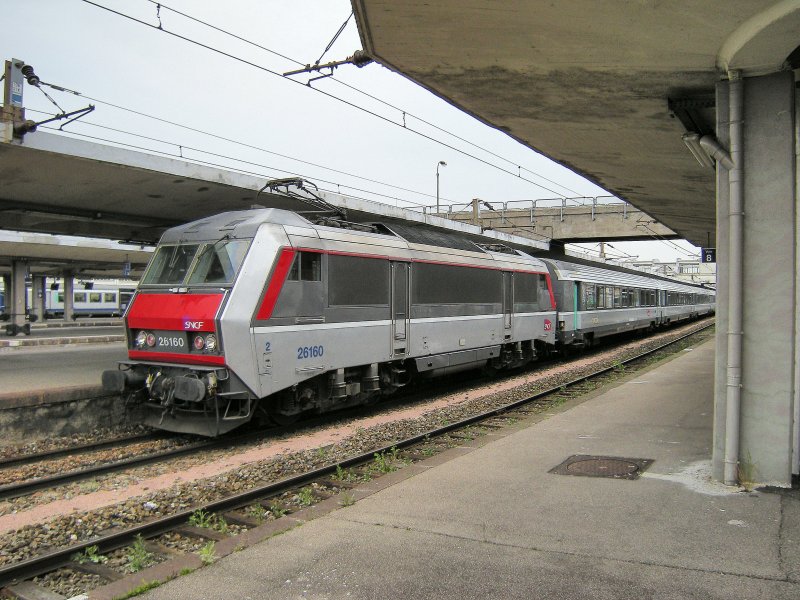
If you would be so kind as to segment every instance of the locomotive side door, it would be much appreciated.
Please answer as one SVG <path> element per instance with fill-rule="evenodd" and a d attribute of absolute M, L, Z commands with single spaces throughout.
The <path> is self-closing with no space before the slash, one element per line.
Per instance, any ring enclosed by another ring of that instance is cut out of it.
<path fill-rule="evenodd" d="M 513 273 L 509 272 L 503 272 L 503 315 L 505 338 L 509 338 L 511 335 L 512 322 L 513 304 Z"/>
<path fill-rule="evenodd" d="M 391 345 L 392 354 L 396 356 L 401 355 L 406 355 L 408 351 L 409 317 L 409 262 L 393 262 L 391 264 L 391 334 L 392 338 Z"/>

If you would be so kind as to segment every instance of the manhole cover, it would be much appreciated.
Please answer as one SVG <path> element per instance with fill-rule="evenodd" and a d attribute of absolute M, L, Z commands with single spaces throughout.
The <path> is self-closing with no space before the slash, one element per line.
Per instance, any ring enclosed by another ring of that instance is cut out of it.
<path fill-rule="evenodd" d="M 637 479 L 641 473 L 647 469 L 654 461 L 650 459 L 628 458 L 603 456 L 573 455 L 557 466 L 550 470 L 550 473 L 568 475 L 622 479 Z"/>

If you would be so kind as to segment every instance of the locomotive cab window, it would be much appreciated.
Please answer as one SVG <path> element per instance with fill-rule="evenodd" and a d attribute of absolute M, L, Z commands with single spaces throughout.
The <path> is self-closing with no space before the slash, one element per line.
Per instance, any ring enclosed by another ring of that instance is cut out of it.
<path fill-rule="evenodd" d="M 222 240 L 216 243 L 204 245 L 199 254 L 197 262 L 188 280 L 188 284 L 228 284 L 232 283 L 237 272 L 243 261 L 250 242 L 246 240 Z"/>
<path fill-rule="evenodd" d="M 199 246 L 198 244 L 183 244 L 163 246 L 158 249 L 141 281 L 142 284 L 181 284 L 184 280 L 191 265 Z"/>
<path fill-rule="evenodd" d="M 322 254 L 315 252 L 300 251 L 296 253 L 291 269 L 287 278 L 290 281 L 321 281 L 322 277 Z"/>

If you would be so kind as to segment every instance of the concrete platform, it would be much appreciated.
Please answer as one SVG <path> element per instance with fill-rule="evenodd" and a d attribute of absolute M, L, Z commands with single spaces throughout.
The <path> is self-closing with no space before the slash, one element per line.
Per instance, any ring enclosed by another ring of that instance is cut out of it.
<path fill-rule="evenodd" d="M 103 392 L 101 384 L 102 370 L 116 368 L 117 361 L 127 359 L 125 343 L 107 344 L 93 344 L 51 345 L 32 348 L 14 348 L 0 349 L 0 429 L 3 433 L 0 443 L 17 443 L 23 440 L 75 433 L 125 422 L 129 417 L 123 398 Z"/>
<path fill-rule="evenodd" d="M 201 598 L 585 598 L 722 598 L 797 599 L 800 595 L 800 495 L 797 490 L 785 493 L 733 492 L 708 480 L 710 468 L 714 345 L 709 341 L 586 402 L 573 405 L 538 423 L 520 423 L 519 430 L 471 448 L 452 449 L 449 462 L 436 457 L 424 468 L 410 467 L 411 476 L 366 498 L 167 583 L 143 596 L 150 599 Z M 646 475 L 635 481 L 556 475 L 548 471 L 574 453 L 655 459 Z"/>
<path fill-rule="evenodd" d="M 31 323 L 31 334 L 19 334 L 15 336 L 9 336 L 5 334 L 5 324 L 0 322 L 0 353 L 15 349 L 45 346 L 59 346 L 77 344 L 112 343 L 120 343 L 126 341 L 124 326 L 122 319 L 88 319 L 71 321 L 57 320 Z"/>

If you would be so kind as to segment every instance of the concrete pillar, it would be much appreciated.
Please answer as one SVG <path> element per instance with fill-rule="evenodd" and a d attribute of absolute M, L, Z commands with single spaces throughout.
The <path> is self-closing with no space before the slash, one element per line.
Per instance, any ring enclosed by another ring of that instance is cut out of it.
<path fill-rule="evenodd" d="M 22 333 L 30 334 L 30 326 L 26 319 L 27 310 L 26 303 L 26 292 L 25 281 L 27 274 L 28 266 L 25 261 L 16 260 L 12 262 L 11 285 L 11 293 L 7 295 L 6 301 L 8 306 L 7 310 L 10 317 L 9 323 L 6 326 L 6 334 L 12 336 Z"/>
<path fill-rule="evenodd" d="M 45 294 L 46 290 L 45 285 L 45 276 L 41 275 L 37 275 L 32 277 L 32 293 L 31 297 L 32 303 L 32 314 L 35 318 L 35 320 L 40 322 L 44 320 L 45 306 Z"/>
<path fill-rule="evenodd" d="M 795 345 L 794 360 L 794 419 L 792 472 L 796 475 L 800 474 L 800 349 L 797 345 L 800 345 L 800 95 L 795 87 L 794 135 L 795 151 L 795 280 L 795 311 L 794 334 Z"/>
<path fill-rule="evenodd" d="M 794 123 L 795 114 L 794 79 L 791 71 L 744 79 L 743 166 L 744 195 L 743 334 L 739 458 L 740 479 L 759 484 L 791 486 L 795 401 L 794 381 L 797 339 L 794 334 L 796 313 L 795 298 L 796 272 L 796 192 Z M 727 356 L 726 336 L 728 323 L 725 316 L 729 299 L 725 290 L 729 273 L 726 248 L 729 237 L 727 210 L 728 201 L 727 174 L 721 167 L 718 178 L 718 307 L 717 366 L 715 400 L 714 474 L 718 479 L 723 467 L 726 410 Z M 727 147 L 727 83 L 721 83 L 717 98 L 719 141 Z"/>
<path fill-rule="evenodd" d="M 64 293 L 64 313 L 63 317 L 65 321 L 73 320 L 74 316 L 73 298 L 74 282 L 73 273 L 68 270 L 63 271 Z"/>

